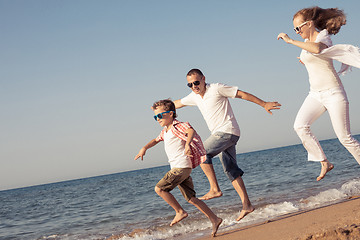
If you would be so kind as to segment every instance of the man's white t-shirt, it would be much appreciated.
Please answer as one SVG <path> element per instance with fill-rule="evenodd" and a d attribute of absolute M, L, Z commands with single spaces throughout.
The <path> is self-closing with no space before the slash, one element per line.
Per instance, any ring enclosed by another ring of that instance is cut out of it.
<path fill-rule="evenodd" d="M 181 104 L 189 106 L 197 106 L 202 114 L 212 134 L 216 132 L 220 132 L 232 134 L 240 137 L 240 130 L 229 101 L 228 98 L 235 98 L 239 87 L 229 86 L 219 83 L 214 83 L 212 84 L 206 84 L 206 91 L 203 97 L 198 94 L 192 92 L 187 96 L 181 99 Z"/>
<path fill-rule="evenodd" d="M 310 53 L 303 49 L 300 56 L 300 60 L 305 64 L 309 75 L 310 89 L 313 91 L 321 91 L 326 90 L 337 87 L 342 85 L 337 73 L 333 65 L 333 60 L 329 58 L 314 55 Z M 332 46 L 332 42 L 329 34 L 326 29 L 320 32 L 317 37 L 315 41 L 317 43 L 321 42 L 330 47 Z"/>
<path fill-rule="evenodd" d="M 182 140 L 176 136 L 175 136 L 171 130 L 169 130 L 164 132 L 164 142 L 165 152 L 166 152 L 171 169 L 176 168 L 192 168 L 192 164 L 190 159 L 185 153 L 185 141 Z"/>

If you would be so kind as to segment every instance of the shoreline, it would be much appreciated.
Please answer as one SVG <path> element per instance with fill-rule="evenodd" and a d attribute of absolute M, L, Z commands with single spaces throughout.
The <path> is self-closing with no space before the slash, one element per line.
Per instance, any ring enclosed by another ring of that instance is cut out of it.
<path fill-rule="evenodd" d="M 360 196 L 353 196 L 343 201 L 313 209 L 296 212 L 277 217 L 266 221 L 230 230 L 222 230 L 220 226 L 216 239 L 209 236 L 195 238 L 198 240 L 234 240 L 270 240 L 274 239 L 279 240 L 318 240 L 322 239 L 327 240 L 356 239 L 360 239 Z"/>

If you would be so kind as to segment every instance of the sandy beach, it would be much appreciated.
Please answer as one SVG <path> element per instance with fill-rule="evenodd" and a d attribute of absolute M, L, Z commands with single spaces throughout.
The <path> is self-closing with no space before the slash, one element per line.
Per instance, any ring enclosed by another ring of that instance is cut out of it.
<path fill-rule="evenodd" d="M 216 238 L 207 237 L 199 239 L 203 240 L 211 239 L 222 240 L 244 240 L 316 240 L 320 239 L 333 240 L 360 240 L 360 196 L 356 196 L 342 202 L 308 211 L 304 211 L 286 215 L 281 217 L 264 222 L 229 231 L 223 230 L 220 228 Z"/>

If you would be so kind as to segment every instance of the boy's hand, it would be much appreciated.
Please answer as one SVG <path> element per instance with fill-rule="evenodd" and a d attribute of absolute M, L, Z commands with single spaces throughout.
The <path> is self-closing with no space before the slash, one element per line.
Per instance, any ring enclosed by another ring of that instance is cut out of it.
<path fill-rule="evenodd" d="M 138 154 L 135 156 L 134 160 L 138 160 L 136 159 L 141 158 L 141 160 L 143 160 L 143 156 L 145 156 L 146 150 L 145 148 L 141 148 Z"/>
<path fill-rule="evenodd" d="M 192 154 L 191 149 L 189 144 L 185 144 L 185 154 L 188 156 L 192 157 Z"/>

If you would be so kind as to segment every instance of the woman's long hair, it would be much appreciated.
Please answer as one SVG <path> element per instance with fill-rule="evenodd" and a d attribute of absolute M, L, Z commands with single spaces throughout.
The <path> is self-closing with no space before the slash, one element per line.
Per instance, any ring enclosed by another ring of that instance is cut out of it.
<path fill-rule="evenodd" d="M 305 8 L 300 10 L 296 13 L 295 14 L 293 18 L 294 19 L 299 16 L 302 16 L 304 21 L 308 21 L 312 20 L 314 22 L 316 29 L 320 31 L 326 28 L 330 35 L 331 34 L 337 34 L 340 30 L 341 26 L 345 25 L 346 23 L 346 16 L 343 10 L 339 10 L 338 8 L 333 8 L 323 9 L 319 7 L 312 7 L 310 8 Z"/>

